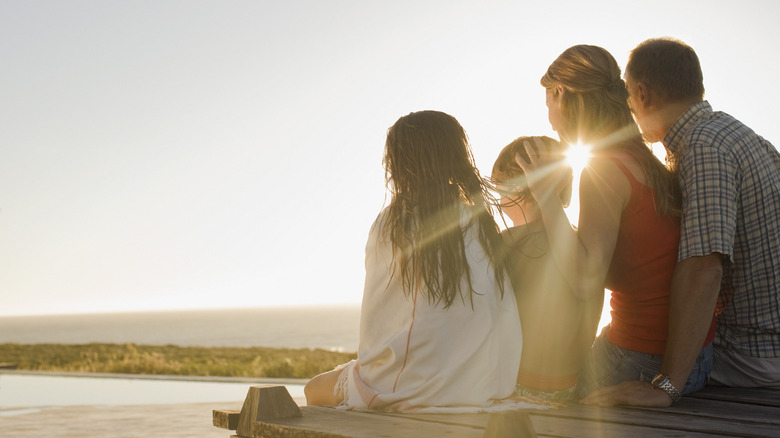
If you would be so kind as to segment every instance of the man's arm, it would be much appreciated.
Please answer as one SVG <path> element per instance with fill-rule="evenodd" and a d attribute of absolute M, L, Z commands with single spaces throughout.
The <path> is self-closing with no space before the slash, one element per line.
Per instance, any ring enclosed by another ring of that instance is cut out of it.
<path fill-rule="evenodd" d="M 669 335 L 660 373 L 668 375 L 672 384 L 681 392 L 700 352 L 711 324 L 721 285 L 722 273 L 722 254 L 713 253 L 706 256 L 690 257 L 678 263 L 673 276 L 670 300 Z"/>
<path fill-rule="evenodd" d="M 672 278 L 669 324 L 669 335 L 662 365 L 661 372 L 669 376 L 671 382 L 678 391 L 682 392 L 689 374 L 701 350 L 711 323 L 720 289 L 722 273 L 722 254 L 713 253 L 706 256 L 691 257 L 683 260 L 678 263 Z M 671 398 L 662 390 L 654 388 L 646 382 L 632 381 L 599 389 L 582 399 L 582 403 L 606 406 L 620 404 L 639 406 L 669 406 L 672 402 Z"/>

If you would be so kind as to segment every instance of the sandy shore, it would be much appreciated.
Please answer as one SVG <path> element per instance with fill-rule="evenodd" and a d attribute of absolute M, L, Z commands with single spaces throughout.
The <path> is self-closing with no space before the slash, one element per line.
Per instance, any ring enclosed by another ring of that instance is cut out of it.
<path fill-rule="evenodd" d="M 244 400 L 233 402 L 151 405 L 99 406 L 69 406 L 34 409 L 12 408 L 0 409 L 0 429 L 2 436 L 39 438 L 44 437 L 115 437 L 204 438 L 229 438 L 232 432 L 214 427 L 212 423 L 212 409 L 229 409 L 240 410 Z M 305 405 L 305 400 L 295 399 L 299 405 Z"/>

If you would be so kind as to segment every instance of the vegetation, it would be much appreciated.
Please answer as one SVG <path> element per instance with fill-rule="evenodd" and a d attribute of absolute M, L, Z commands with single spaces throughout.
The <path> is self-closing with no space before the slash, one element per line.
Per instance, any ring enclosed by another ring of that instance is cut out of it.
<path fill-rule="evenodd" d="M 318 349 L 283 349 L 259 347 L 244 348 L 234 347 L 203 347 L 155 346 L 130 344 L 18 344 L 0 344 L 0 362 L 17 364 L 20 370 L 169 375 L 244 377 L 309 378 L 356 357 L 354 353 L 335 352 Z"/>

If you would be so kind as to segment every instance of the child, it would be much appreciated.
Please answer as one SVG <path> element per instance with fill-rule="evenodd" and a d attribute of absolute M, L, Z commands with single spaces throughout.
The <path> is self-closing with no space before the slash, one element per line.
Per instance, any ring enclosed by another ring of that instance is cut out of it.
<path fill-rule="evenodd" d="M 523 142 L 533 143 L 534 137 L 520 137 L 501 150 L 492 170 L 492 180 L 501 194 L 501 211 L 513 221 L 513 226 L 502 233 L 507 246 L 507 267 L 514 290 L 523 327 L 523 344 L 522 359 L 517 379 L 517 396 L 539 402 L 565 402 L 573 397 L 578 372 L 588 353 L 595 334 L 603 301 L 598 299 L 580 300 L 573 294 L 552 259 L 548 244 L 548 238 L 536 201 L 529 192 L 523 172 L 514 159 L 517 154 L 525 155 Z M 560 179 L 556 191 L 563 206 L 569 205 L 572 185 L 571 170 L 567 178 Z M 562 154 L 563 148 L 560 143 L 548 137 L 537 137 L 548 146 L 553 154 Z"/>
<path fill-rule="evenodd" d="M 514 297 L 500 261 L 501 237 L 489 209 L 487 185 L 475 167 L 464 130 L 454 117 L 435 111 L 420 111 L 401 117 L 388 131 L 383 161 L 388 189 L 391 195 L 390 203 L 378 216 L 371 229 L 366 247 L 366 276 L 361 317 L 358 359 L 312 378 L 304 388 L 308 405 L 338 405 L 353 409 L 390 410 L 404 412 L 466 412 L 489 408 L 513 393 L 522 346 L 513 339 L 521 330 Z"/>

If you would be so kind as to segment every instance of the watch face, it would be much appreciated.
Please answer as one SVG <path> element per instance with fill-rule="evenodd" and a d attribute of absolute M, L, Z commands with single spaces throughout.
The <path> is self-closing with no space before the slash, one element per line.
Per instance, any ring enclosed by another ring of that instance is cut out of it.
<path fill-rule="evenodd" d="M 668 380 L 668 376 L 661 374 L 656 375 L 651 382 L 652 386 L 656 387 L 663 384 L 663 382 Z"/>
<path fill-rule="evenodd" d="M 652 380 L 651 385 L 656 388 L 664 391 L 673 401 L 677 401 L 681 398 L 681 394 L 677 390 L 670 381 L 669 377 L 663 374 L 659 374 Z"/>

